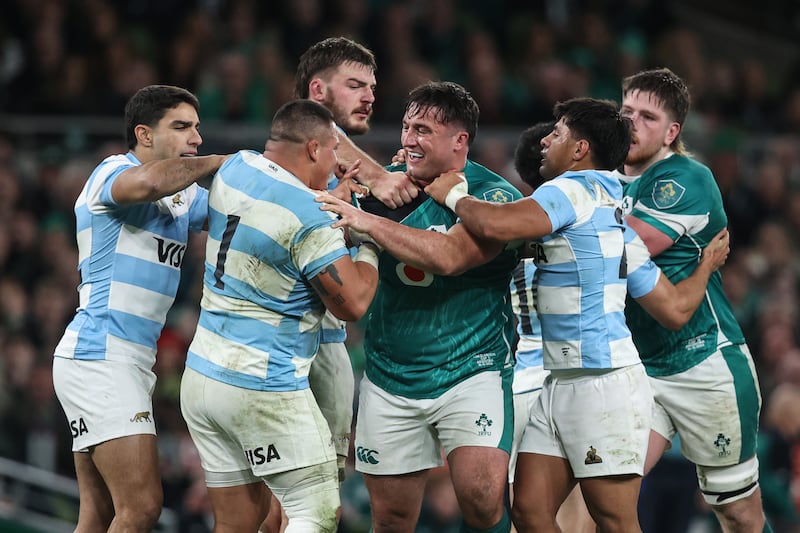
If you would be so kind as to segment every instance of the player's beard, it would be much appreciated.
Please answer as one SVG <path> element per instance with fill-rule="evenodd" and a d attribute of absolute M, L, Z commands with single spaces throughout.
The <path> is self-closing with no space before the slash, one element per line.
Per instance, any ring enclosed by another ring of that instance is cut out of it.
<path fill-rule="evenodd" d="M 335 124 L 341 128 L 348 136 L 366 134 L 369 130 L 369 125 L 368 121 L 360 122 L 355 122 L 350 111 L 344 109 L 340 106 L 336 105 L 331 94 L 327 93 L 323 103 L 333 114 Z"/>
<path fill-rule="evenodd" d="M 647 163 L 652 163 L 659 151 L 659 147 L 650 148 L 640 144 L 638 144 L 630 148 L 625 160 L 624 163 L 627 166 L 639 167 Z"/>

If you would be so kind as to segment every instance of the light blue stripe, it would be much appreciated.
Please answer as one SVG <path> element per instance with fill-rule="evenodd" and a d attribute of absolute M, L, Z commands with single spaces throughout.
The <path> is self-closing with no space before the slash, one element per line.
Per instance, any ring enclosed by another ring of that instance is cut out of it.
<path fill-rule="evenodd" d="M 157 322 L 132 314 L 120 311 L 110 310 L 109 313 L 108 330 L 110 334 L 124 339 L 127 341 L 142 345 L 151 348 L 155 348 L 160 332 L 162 326 L 162 322 Z"/>
<path fill-rule="evenodd" d="M 180 271 L 176 268 L 154 263 L 130 256 L 116 253 L 116 261 L 114 267 L 114 276 L 113 281 L 124 283 L 150 290 L 174 298 L 180 278 Z"/>
<path fill-rule="evenodd" d="M 321 334 L 320 344 L 338 343 L 345 342 L 347 336 L 346 329 L 342 328 L 333 329 L 327 328 L 323 328 Z"/>
<path fill-rule="evenodd" d="M 210 312 L 204 310 L 200 316 L 198 326 L 213 332 L 223 333 L 225 337 L 239 344 L 245 345 L 255 350 L 271 354 L 280 353 L 292 356 L 310 357 L 316 352 L 319 335 L 318 331 L 300 333 L 298 321 L 287 318 L 282 319 L 277 327 L 255 319 L 242 315 L 220 311 Z M 277 341 L 280 336 L 285 342 Z"/>

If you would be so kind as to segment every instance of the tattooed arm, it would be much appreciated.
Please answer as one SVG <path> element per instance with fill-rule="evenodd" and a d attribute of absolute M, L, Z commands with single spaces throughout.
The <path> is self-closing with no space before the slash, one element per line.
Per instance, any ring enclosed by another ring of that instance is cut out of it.
<path fill-rule="evenodd" d="M 377 261 L 377 251 L 370 242 L 361 245 L 354 261 L 348 256 L 342 257 L 329 265 L 311 280 L 311 284 L 320 296 L 324 304 L 337 318 L 348 321 L 355 321 L 361 318 L 369 306 L 375 293 L 378 281 Z"/>

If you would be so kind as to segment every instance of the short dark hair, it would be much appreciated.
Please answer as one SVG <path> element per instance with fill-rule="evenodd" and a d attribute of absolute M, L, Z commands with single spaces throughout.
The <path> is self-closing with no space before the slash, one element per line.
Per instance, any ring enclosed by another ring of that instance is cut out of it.
<path fill-rule="evenodd" d="M 295 76 L 295 86 L 294 97 L 299 98 L 309 98 L 309 84 L 314 77 L 329 69 L 338 67 L 342 64 L 349 62 L 363 65 L 371 69 L 373 73 L 377 71 L 377 66 L 374 55 L 371 51 L 364 46 L 346 37 L 331 37 L 318 42 L 306 50 L 300 57 Z"/>
<path fill-rule="evenodd" d="M 168 111 L 183 103 L 188 103 L 199 113 L 199 103 L 197 97 L 187 90 L 180 87 L 165 85 L 151 85 L 139 89 L 128 101 L 125 106 L 126 140 L 129 149 L 134 149 L 137 144 L 135 132 L 136 126 L 143 124 L 154 128 Z"/>
<path fill-rule="evenodd" d="M 521 133 L 514 152 L 513 163 L 515 169 L 523 181 L 530 186 L 535 189 L 546 180 L 541 176 L 540 171 L 542 160 L 541 150 L 542 152 L 541 140 L 549 134 L 553 129 L 555 123 L 552 121 L 547 122 L 540 122 L 526 129 Z"/>
<path fill-rule="evenodd" d="M 285 103 L 277 110 L 273 117 L 269 136 L 269 140 L 303 143 L 313 139 L 319 140 L 331 131 L 331 124 L 333 120 L 333 114 L 329 109 L 322 105 L 307 99 L 296 99 Z"/>
<path fill-rule="evenodd" d="M 629 118 L 620 115 L 617 102 L 590 98 L 574 98 L 566 101 L 557 103 L 554 108 L 554 116 L 557 121 L 563 118 L 565 124 L 569 129 L 573 139 L 584 139 L 589 142 L 592 158 L 596 168 L 602 170 L 614 170 L 623 164 L 629 150 L 632 136 L 632 123 Z"/>
<path fill-rule="evenodd" d="M 689 90 L 685 82 L 676 74 L 668 68 L 659 68 L 655 69 L 642 71 L 622 79 L 622 91 L 623 97 L 634 91 L 650 93 L 660 101 L 663 107 L 673 120 L 682 126 L 687 117 L 691 101 Z M 679 132 L 670 147 L 678 153 L 684 153 L 685 149 Z"/>
<path fill-rule="evenodd" d="M 469 92 L 459 84 L 452 82 L 428 82 L 413 89 L 409 94 L 405 107 L 405 113 L 411 116 L 415 115 L 424 109 L 435 109 L 433 117 L 436 122 L 446 125 L 455 122 L 460 124 L 467 132 L 469 137 L 468 144 L 474 142 L 477 132 L 479 116 L 479 107 Z"/>

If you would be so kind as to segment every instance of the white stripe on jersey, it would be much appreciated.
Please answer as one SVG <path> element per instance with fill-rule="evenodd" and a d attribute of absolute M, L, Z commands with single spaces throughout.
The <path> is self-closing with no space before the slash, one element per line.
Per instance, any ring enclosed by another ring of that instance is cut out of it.
<path fill-rule="evenodd" d="M 111 334 L 108 334 L 106 338 L 106 360 L 129 362 L 147 368 L 152 368 L 155 360 L 156 348 L 147 347 L 140 344 L 131 342 Z"/>
<path fill-rule="evenodd" d="M 86 204 L 90 212 L 97 214 L 111 212 L 113 207 L 104 205 L 100 199 L 101 194 L 107 182 L 108 176 L 122 167 L 134 166 L 129 158 L 125 155 L 116 155 L 106 158 L 96 169 L 97 173 L 84 188 L 76 203 L 76 208 Z"/>
<path fill-rule="evenodd" d="M 667 212 L 650 208 L 642 204 L 642 202 L 637 202 L 633 210 L 642 212 L 666 225 L 678 235 L 690 234 L 689 235 L 698 233 L 708 225 L 709 221 L 709 214 L 686 215 Z"/>
<path fill-rule="evenodd" d="M 90 226 L 78 232 L 76 236 L 79 256 L 78 261 L 78 265 L 80 265 L 87 259 L 88 259 L 91 253 L 92 228 Z"/>
<path fill-rule="evenodd" d="M 620 313 L 624 312 L 626 296 L 627 296 L 627 285 L 624 283 L 617 283 L 613 284 L 607 284 L 604 288 L 603 304 L 605 313 L 620 312 Z"/>
<path fill-rule="evenodd" d="M 169 309 L 173 302 L 174 297 L 145 288 L 121 282 L 112 282 L 109 292 L 108 309 L 127 313 L 156 322 L 163 320 L 165 314 L 164 309 Z"/>
<path fill-rule="evenodd" d="M 555 314 L 562 315 L 566 314 L 577 315 L 581 313 L 581 287 L 577 286 L 565 287 L 546 286 L 539 283 L 538 288 L 538 298 L 536 304 L 539 313 L 550 315 Z"/>
<path fill-rule="evenodd" d="M 610 231 L 598 231 L 598 236 L 600 248 L 604 257 L 618 257 L 620 254 L 620 249 L 624 244 L 624 238 L 622 232 L 617 229 Z"/>

